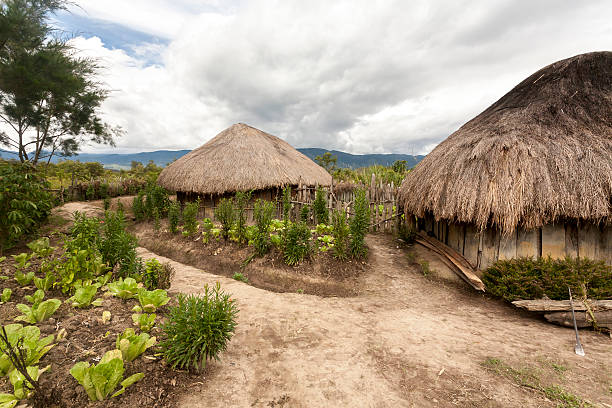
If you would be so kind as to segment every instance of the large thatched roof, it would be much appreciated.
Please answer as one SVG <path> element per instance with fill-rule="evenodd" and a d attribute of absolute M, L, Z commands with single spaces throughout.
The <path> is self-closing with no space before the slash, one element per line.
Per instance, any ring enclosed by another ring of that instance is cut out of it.
<path fill-rule="evenodd" d="M 481 229 L 495 225 L 507 234 L 520 225 L 528 229 L 563 219 L 576 219 L 610 223 L 612 216 L 612 52 L 594 52 L 559 61 L 540 70 L 526 79 L 487 109 L 451 135 L 422 160 L 403 182 L 399 193 L 405 212 L 421 216 L 428 212 L 436 218 L 476 224 Z"/>
<path fill-rule="evenodd" d="M 229 192 L 255 190 L 288 185 L 297 185 L 300 181 L 306 185 L 331 185 L 331 177 L 328 172 L 281 139 L 239 122 L 223 131 L 202 146 L 190 152 L 165 168 L 158 177 L 158 183 L 168 189 L 175 191 L 218 194 Z"/>

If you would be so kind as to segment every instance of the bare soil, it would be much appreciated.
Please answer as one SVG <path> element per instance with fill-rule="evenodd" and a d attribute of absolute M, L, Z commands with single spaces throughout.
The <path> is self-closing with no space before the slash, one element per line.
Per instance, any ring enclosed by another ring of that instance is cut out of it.
<path fill-rule="evenodd" d="M 138 250 L 143 258 L 155 257 L 172 264 L 177 272 L 170 293 L 201 293 L 204 284 L 217 282 L 238 301 L 240 311 L 237 331 L 221 361 L 210 363 L 208 372 L 195 379 L 178 376 L 175 390 L 164 389 L 179 407 L 516 407 L 538 407 L 575 406 L 570 397 L 577 396 L 597 407 L 612 408 L 612 341 L 609 336 L 591 331 L 580 332 L 586 357 L 574 355 L 574 332 L 570 329 L 554 326 L 500 301 L 445 280 L 423 276 L 422 270 L 407 258 L 407 249 L 398 247 L 392 237 L 371 234 L 367 239 L 370 250 L 369 266 L 349 278 L 355 283 L 356 295 L 349 297 L 327 297 L 295 293 L 277 293 L 230 279 L 228 272 L 208 263 L 198 268 L 167 259 L 144 248 Z M 149 406 L 166 406 L 129 400 L 137 393 L 155 394 L 154 388 L 140 384 L 116 400 Z M 63 210 L 96 210 L 97 203 L 69 203 Z M 215 256 L 243 260 L 241 255 L 225 249 Z M 513 370 L 495 370 L 492 361 L 502 362 Z M 157 373 L 159 381 L 166 381 L 174 372 Z M 556 386 L 564 393 L 544 393 L 545 388 Z M 536 378 L 537 388 L 527 378 Z"/>

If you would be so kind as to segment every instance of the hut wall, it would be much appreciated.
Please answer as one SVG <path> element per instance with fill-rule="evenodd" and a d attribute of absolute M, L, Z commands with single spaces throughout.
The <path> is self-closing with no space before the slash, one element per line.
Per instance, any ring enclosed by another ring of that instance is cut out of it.
<path fill-rule="evenodd" d="M 491 229 L 480 232 L 475 226 L 470 224 L 450 223 L 443 220 L 435 221 L 430 215 L 420 220 L 415 224 L 422 230 L 461 253 L 473 266 L 482 271 L 499 259 L 509 259 L 528 256 L 534 257 L 549 256 L 553 258 L 562 258 L 568 255 L 574 257 L 579 256 L 594 259 L 603 260 L 612 266 L 612 226 L 599 226 L 591 224 L 583 224 L 579 225 L 575 223 L 557 224 L 551 224 L 532 230 L 519 229 L 513 233 L 507 236 L 500 234 L 498 230 Z"/>

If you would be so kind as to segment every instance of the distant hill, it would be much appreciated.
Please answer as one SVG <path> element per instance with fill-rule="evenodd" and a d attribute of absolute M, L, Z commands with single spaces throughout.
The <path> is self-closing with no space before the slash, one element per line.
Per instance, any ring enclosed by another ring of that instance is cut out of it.
<path fill-rule="evenodd" d="M 151 159 L 159 166 L 164 166 L 188 153 L 191 150 L 179 150 L 175 151 L 165 150 L 160 150 L 156 151 L 127 154 L 102 154 L 84 153 L 68 158 L 72 160 L 79 160 L 82 162 L 101 162 L 106 168 L 115 169 L 130 169 L 132 161 L 137 161 L 146 165 Z M 377 164 L 387 166 L 398 160 L 406 160 L 408 168 L 412 167 L 418 163 L 424 156 L 415 156 L 403 154 L 372 154 L 356 155 L 334 150 L 329 150 L 318 148 L 301 148 L 297 150 L 313 160 L 317 156 L 329 151 L 338 158 L 337 163 L 338 167 L 358 168 Z M 0 157 L 7 159 L 16 157 L 15 153 L 0 149 Z M 55 163 L 64 158 L 54 156 L 51 161 Z"/>

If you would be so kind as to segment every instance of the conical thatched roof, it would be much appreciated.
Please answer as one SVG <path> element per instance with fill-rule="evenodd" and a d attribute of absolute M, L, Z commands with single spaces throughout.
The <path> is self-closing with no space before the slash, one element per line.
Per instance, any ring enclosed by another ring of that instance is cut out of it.
<path fill-rule="evenodd" d="M 423 216 L 429 211 L 435 218 L 476 224 L 481 230 L 494 225 L 507 234 L 520 225 L 528 229 L 566 218 L 610 223 L 612 213 L 612 52 L 594 52 L 559 61 L 540 70 L 526 79 L 490 107 L 456 131 L 427 155 L 405 179 L 400 189 L 400 201 L 407 213 Z"/>
<path fill-rule="evenodd" d="M 192 151 L 166 167 L 159 176 L 158 183 L 169 190 L 188 192 L 220 194 L 228 192 L 256 190 L 289 185 L 297 185 L 300 181 L 306 185 L 331 185 L 331 177 L 328 172 L 281 139 L 239 122 L 223 131 L 202 146 Z"/>

